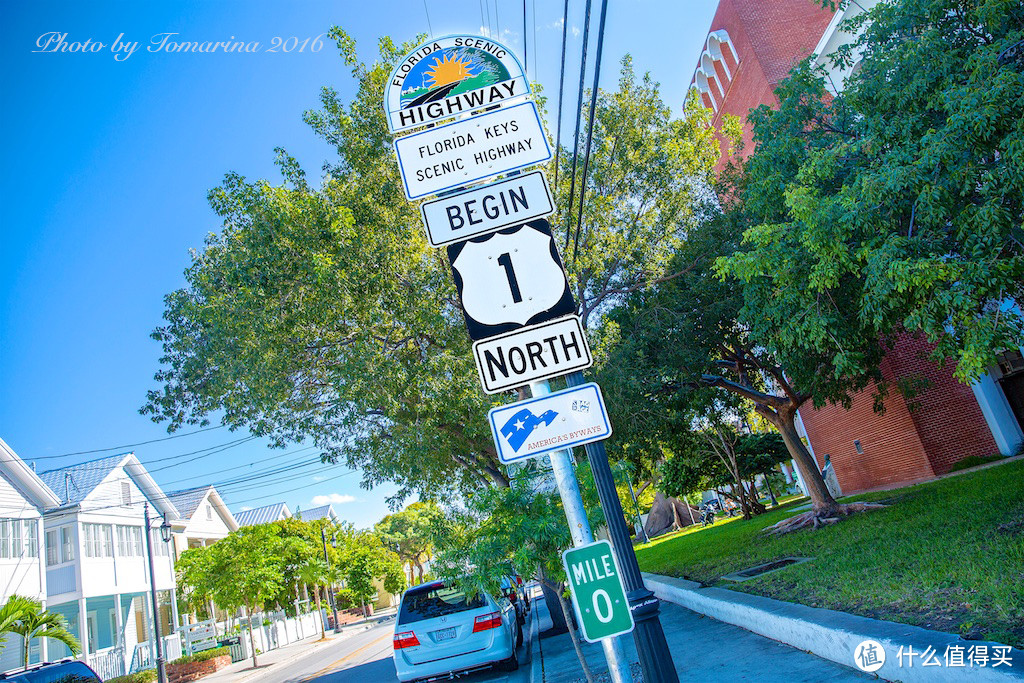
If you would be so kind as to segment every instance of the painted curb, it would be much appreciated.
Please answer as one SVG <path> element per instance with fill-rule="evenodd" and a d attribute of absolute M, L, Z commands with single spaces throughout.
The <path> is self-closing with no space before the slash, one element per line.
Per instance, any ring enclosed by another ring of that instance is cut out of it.
<path fill-rule="evenodd" d="M 529 651 L 531 658 L 529 670 L 529 679 L 530 683 L 543 683 L 543 669 L 542 658 L 539 646 L 539 618 L 536 606 L 537 599 L 536 598 L 530 611 L 531 617 L 531 630 Z"/>
<path fill-rule="evenodd" d="M 943 655 L 950 644 L 966 648 L 977 645 L 988 645 L 990 656 L 992 646 L 1000 643 L 966 640 L 957 635 L 825 609 L 811 607 L 714 587 L 702 587 L 696 582 L 643 572 L 646 585 L 659 598 L 682 606 L 720 621 L 737 626 L 854 669 L 854 651 L 863 640 L 876 640 L 886 651 L 885 664 L 874 673 L 884 680 L 912 683 L 958 682 L 969 680 L 973 683 L 1008 683 L 1024 680 L 1024 651 L 1010 648 L 1012 666 L 948 668 L 944 664 Z M 916 654 L 931 646 L 944 666 L 900 667 L 897 652 L 901 646 L 912 646 Z"/>

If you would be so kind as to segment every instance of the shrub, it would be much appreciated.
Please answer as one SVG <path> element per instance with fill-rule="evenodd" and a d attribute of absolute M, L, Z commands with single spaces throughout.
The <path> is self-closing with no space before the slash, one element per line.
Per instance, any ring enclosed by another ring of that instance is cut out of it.
<path fill-rule="evenodd" d="M 157 669 L 146 669 L 134 673 L 110 679 L 107 679 L 106 683 L 149 683 L 156 680 L 157 676 Z"/>
<path fill-rule="evenodd" d="M 184 656 L 178 659 L 174 660 L 173 664 L 184 664 L 194 662 L 199 662 L 230 654 L 230 648 L 226 646 L 207 650 L 191 655 Z"/>
<path fill-rule="evenodd" d="M 962 459 L 953 464 L 949 471 L 954 472 L 974 467 L 1003 459 L 1003 455 L 993 455 L 991 456 L 969 456 Z"/>

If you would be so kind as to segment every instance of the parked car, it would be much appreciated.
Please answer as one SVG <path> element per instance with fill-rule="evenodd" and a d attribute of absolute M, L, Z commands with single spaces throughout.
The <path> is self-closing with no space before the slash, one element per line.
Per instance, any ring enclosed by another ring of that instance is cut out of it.
<path fill-rule="evenodd" d="M 530 603 L 523 585 L 522 579 L 516 575 L 502 576 L 501 587 L 501 593 L 511 601 L 516 610 L 519 625 L 524 625 L 530 608 Z"/>
<path fill-rule="evenodd" d="M 47 663 L 31 667 L 27 670 L 0 674 L 0 681 L 9 681 L 19 683 L 102 683 L 101 678 L 85 663 L 75 660 L 64 660 L 57 662 Z"/>
<path fill-rule="evenodd" d="M 403 683 L 428 680 L 474 671 L 497 665 L 509 671 L 518 669 L 516 649 L 522 641 L 522 628 L 518 621 L 516 609 L 507 597 L 493 597 L 482 592 L 471 597 L 457 587 L 435 580 L 409 589 L 403 594 L 396 621 L 393 643 L 397 678 Z"/>

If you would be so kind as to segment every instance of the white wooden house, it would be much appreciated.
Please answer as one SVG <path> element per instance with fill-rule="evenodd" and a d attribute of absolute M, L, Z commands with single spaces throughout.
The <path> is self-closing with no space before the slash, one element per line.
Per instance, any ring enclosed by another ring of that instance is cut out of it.
<path fill-rule="evenodd" d="M 58 505 L 60 501 L 35 473 L 4 441 L 0 438 L 0 605 L 15 594 L 31 598 L 46 604 L 42 514 L 45 509 Z M 22 641 L 17 635 L 8 634 L 7 641 L 0 651 L 0 673 L 21 666 Z M 41 662 L 46 656 L 46 639 L 40 639 L 31 645 L 30 662 Z"/>
<path fill-rule="evenodd" d="M 239 524 L 225 504 L 215 487 L 208 485 L 169 493 L 168 497 L 180 514 L 180 518 L 172 524 L 173 531 L 172 545 L 177 559 L 185 549 L 208 546 L 225 537 L 231 532 L 238 530 Z"/>
<path fill-rule="evenodd" d="M 174 555 L 158 531 L 163 520 L 176 521 L 179 513 L 132 452 L 40 473 L 40 477 L 60 500 L 58 505 L 44 512 L 45 539 L 46 589 L 49 608 L 64 615 L 84 647 L 83 657 L 104 679 L 151 666 L 155 657 L 150 580 L 143 507 L 148 501 L 160 624 L 169 660 L 180 651 L 180 642 L 172 627 L 178 623 L 175 595 Z M 68 654 L 62 646 L 52 646 L 51 659 Z"/>

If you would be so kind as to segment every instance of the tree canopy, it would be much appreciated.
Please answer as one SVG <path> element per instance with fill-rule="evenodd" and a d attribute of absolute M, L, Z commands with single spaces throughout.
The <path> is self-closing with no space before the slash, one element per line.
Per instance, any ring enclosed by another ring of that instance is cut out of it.
<path fill-rule="evenodd" d="M 347 105 L 335 89 L 323 88 L 320 110 L 305 112 L 306 122 L 336 151 L 318 188 L 311 185 L 295 160 L 279 149 L 278 163 L 285 182 L 250 181 L 232 172 L 208 197 L 222 223 L 186 272 L 186 286 L 165 296 L 165 323 L 152 334 L 163 346 L 162 366 L 142 412 L 176 430 L 184 424 L 202 424 L 215 415 L 231 427 L 243 427 L 278 444 L 311 440 L 328 460 L 361 469 L 365 488 L 388 480 L 398 485 L 393 505 L 415 492 L 431 500 L 489 485 L 508 486 L 483 415 L 503 397 L 486 397 L 479 386 L 450 273 L 441 251 L 428 248 L 415 205 L 405 200 L 381 105 L 384 85 L 393 63 L 414 46 L 381 38 L 376 62 L 360 62 L 352 39 L 337 27 L 331 32 L 356 83 L 356 95 Z M 670 277 L 671 256 L 693 221 L 693 196 L 715 161 L 714 134 L 696 118 L 674 121 L 650 77 L 637 77 L 626 58 L 616 93 L 599 93 L 587 204 L 576 259 L 565 258 L 581 314 L 587 319 L 646 283 Z M 559 207 L 554 223 L 560 246 L 566 242 L 561 217 L 568 202 L 567 182 L 555 189 Z M 563 177 L 568 173 L 570 150 L 563 150 Z"/>
<path fill-rule="evenodd" d="M 1024 88 L 1024 62 L 1006 51 L 1024 39 L 1024 10 L 1016 0 L 903 0 L 879 3 L 850 22 L 849 30 L 862 32 L 855 43 L 839 50 L 832 59 L 854 69 L 841 89 L 805 62 L 776 90 L 779 108 L 760 107 L 750 117 L 756 149 L 744 165 L 739 196 L 745 224 L 743 247 L 719 259 L 720 270 L 743 280 L 744 320 L 761 342 L 790 358 L 801 352 L 826 353 L 834 359 L 828 372 L 855 374 L 877 362 L 850 330 L 869 340 L 883 339 L 902 329 L 925 334 L 936 345 L 935 358 L 955 358 L 957 378 L 970 382 L 992 365 L 999 350 L 1019 347 L 1024 339 L 1024 318 L 1014 305 L 1024 294 L 1024 129 L 1020 113 Z"/>

